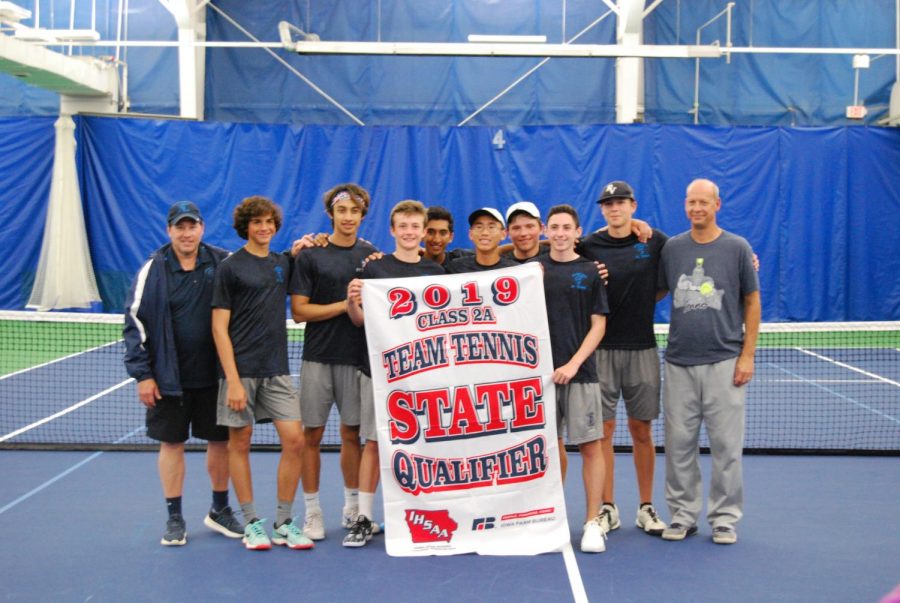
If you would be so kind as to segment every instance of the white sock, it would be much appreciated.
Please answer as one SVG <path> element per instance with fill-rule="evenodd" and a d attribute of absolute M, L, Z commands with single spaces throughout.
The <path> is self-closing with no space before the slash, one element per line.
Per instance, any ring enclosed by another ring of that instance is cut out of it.
<path fill-rule="evenodd" d="M 360 491 L 358 496 L 359 500 L 359 514 L 365 516 L 372 521 L 373 518 L 373 512 L 375 493 L 369 493 Z"/>
<path fill-rule="evenodd" d="M 350 488 L 344 487 L 344 506 L 349 508 L 358 507 L 359 503 L 359 492 L 358 488 Z"/>
<path fill-rule="evenodd" d="M 311 493 L 304 493 L 305 512 L 307 517 L 315 513 L 321 513 L 321 509 L 318 491 Z"/>

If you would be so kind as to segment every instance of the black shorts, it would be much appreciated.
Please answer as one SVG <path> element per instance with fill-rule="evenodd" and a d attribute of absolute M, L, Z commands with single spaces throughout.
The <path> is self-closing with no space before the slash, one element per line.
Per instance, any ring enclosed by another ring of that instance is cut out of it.
<path fill-rule="evenodd" d="M 155 440 L 170 443 L 185 442 L 189 437 L 189 428 L 193 437 L 210 441 L 228 441 L 228 428 L 216 425 L 216 417 L 218 386 L 208 388 L 196 389 L 185 389 L 182 396 L 165 396 L 157 402 L 154 408 L 147 409 L 146 418 L 147 436 Z"/>

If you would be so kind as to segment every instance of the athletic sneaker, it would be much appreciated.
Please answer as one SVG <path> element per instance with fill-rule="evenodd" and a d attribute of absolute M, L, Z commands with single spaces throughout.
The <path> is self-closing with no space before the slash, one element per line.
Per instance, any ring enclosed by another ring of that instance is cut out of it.
<path fill-rule="evenodd" d="M 581 541 L 581 551 L 587 553 L 600 553 L 605 552 L 606 548 L 605 543 L 606 535 L 603 518 L 599 515 L 584 524 L 583 535 Z"/>
<path fill-rule="evenodd" d="M 347 534 L 343 540 L 343 546 L 356 548 L 364 546 L 371 540 L 373 532 L 372 522 L 364 515 L 359 515 Z"/>
<path fill-rule="evenodd" d="M 267 550 L 271 548 L 271 542 L 265 530 L 264 525 L 264 519 L 255 519 L 247 524 L 244 529 L 244 534 L 242 540 L 245 547 L 250 550 Z"/>
<path fill-rule="evenodd" d="M 726 545 L 737 543 L 737 535 L 734 528 L 726 526 L 718 526 L 713 529 L 713 534 L 712 538 L 714 543 Z"/>
<path fill-rule="evenodd" d="M 160 542 L 164 546 L 181 546 L 186 544 L 186 525 L 182 515 L 177 513 L 169 516 L 166 525 L 166 531 Z"/>
<path fill-rule="evenodd" d="M 662 534 L 663 539 L 671 541 L 680 541 L 697 533 L 698 529 L 696 525 L 688 526 L 678 523 L 672 523 L 669 527 L 665 528 Z"/>
<path fill-rule="evenodd" d="M 325 537 L 325 533 L 324 520 L 321 511 L 306 515 L 303 529 L 303 533 L 310 539 L 314 541 L 319 540 L 323 540 Z"/>
<path fill-rule="evenodd" d="M 212 509 L 204 519 L 204 525 L 209 528 L 229 538 L 242 538 L 244 534 L 244 528 L 240 521 L 235 517 L 230 506 L 226 506 L 218 512 Z"/>
<path fill-rule="evenodd" d="M 345 506 L 342 510 L 342 527 L 346 529 L 350 529 L 355 523 L 356 519 L 359 515 L 359 511 L 358 506 Z"/>
<path fill-rule="evenodd" d="M 619 511 L 615 504 L 604 503 L 601 507 L 600 515 L 606 522 L 606 532 L 612 531 L 617 529 L 621 526 Z"/>
<path fill-rule="evenodd" d="M 637 527 L 643 529 L 648 534 L 660 536 L 666 528 L 666 524 L 659 518 L 655 509 L 652 504 L 645 504 L 640 507 L 637 513 L 636 522 Z"/>
<path fill-rule="evenodd" d="M 303 533 L 293 522 L 290 517 L 280 526 L 274 528 L 272 543 L 278 545 L 284 545 L 291 549 L 303 550 L 314 548 L 314 543 L 307 537 Z"/>

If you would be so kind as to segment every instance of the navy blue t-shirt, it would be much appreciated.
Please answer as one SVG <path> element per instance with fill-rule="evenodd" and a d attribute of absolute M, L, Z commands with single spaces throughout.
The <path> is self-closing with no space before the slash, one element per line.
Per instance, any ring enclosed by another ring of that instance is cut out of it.
<path fill-rule="evenodd" d="M 537 259 L 548 254 L 550 250 L 549 246 L 543 245 L 539 245 L 539 249 L 537 254 L 528 258 L 520 259 L 515 256 L 514 250 L 510 250 L 501 254 L 502 257 L 512 260 L 520 265 Z"/>
<path fill-rule="evenodd" d="M 608 310 L 605 288 L 592 261 L 581 258 L 568 262 L 557 262 L 548 255 L 541 256 L 536 260 L 544 266 L 544 289 L 554 369 L 566 364 L 580 347 L 591 327 L 591 316 L 595 314 L 606 315 Z M 594 355 L 592 353 L 581 366 L 572 381 L 576 383 L 597 383 L 598 379 Z"/>
<path fill-rule="evenodd" d="M 221 262 L 216 273 L 212 307 L 231 310 L 229 333 L 239 374 L 243 378 L 249 377 L 262 378 L 289 374 L 287 352 L 286 305 L 287 286 L 290 277 L 291 265 L 289 256 L 270 252 L 267 257 L 258 257 L 242 248 Z"/>
<path fill-rule="evenodd" d="M 309 303 L 324 305 L 346 300 L 348 282 L 360 275 L 365 259 L 378 250 L 368 242 L 358 239 L 353 246 L 345 247 L 330 243 L 325 247 L 316 247 L 302 250 L 296 257 L 294 273 L 289 288 L 290 294 L 309 297 Z M 326 320 L 307 323 L 305 329 L 303 359 L 324 364 L 343 364 L 356 365 L 359 348 L 365 345 L 362 328 L 354 326 L 347 313 Z"/>
<path fill-rule="evenodd" d="M 413 263 L 405 262 L 398 259 L 392 254 L 384 256 L 380 259 L 367 263 L 362 272 L 361 278 L 368 279 L 398 278 L 445 274 L 445 270 L 435 262 L 422 258 L 419 262 Z M 359 367 L 367 376 L 371 375 L 366 339 L 365 335 L 362 343 Z"/>
<path fill-rule="evenodd" d="M 505 257 L 501 256 L 498 262 L 488 267 L 477 262 L 475 254 L 471 254 L 457 258 L 450 262 L 446 269 L 447 273 L 456 274 L 461 273 L 487 271 L 507 267 L 513 267 L 520 264 Z"/>
<path fill-rule="evenodd" d="M 653 324 L 656 303 L 657 277 L 662 249 L 668 237 L 659 230 L 654 229 L 652 238 L 646 243 L 641 243 L 634 234 L 621 238 L 612 237 L 608 231 L 597 231 L 584 238 L 576 249 L 583 257 L 604 263 L 608 270 L 607 295 L 610 309 L 605 336 L 599 347 L 606 349 L 625 349 L 638 350 L 656 347 Z"/>
<path fill-rule="evenodd" d="M 456 248 L 451 250 L 445 250 L 444 259 L 440 265 L 446 270 L 448 270 L 448 265 L 454 260 L 463 257 L 474 255 L 474 250 L 463 248 Z"/>
<path fill-rule="evenodd" d="M 177 258 L 170 248 L 165 253 L 167 292 L 178 360 L 181 387 L 190 389 L 211 387 L 217 384 L 217 358 L 211 330 L 211 307 L 216 269 L 211 254 L 201 245 L 194 269 L 189 271 L 183 270 Z"/>

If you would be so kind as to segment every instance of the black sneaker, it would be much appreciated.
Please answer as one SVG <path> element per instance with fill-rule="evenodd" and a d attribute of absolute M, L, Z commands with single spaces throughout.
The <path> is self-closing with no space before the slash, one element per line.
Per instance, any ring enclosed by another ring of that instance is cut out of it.
<path fill-rule="evenodd" d="M 186 524 L 181 514 L 173 514 L 169 516 L 166 525 L 166 531 L 160 542 L 164 546 L 181 546 L 186 544 Z"/>
<path fill-rule="evenodd" d="M 698 529 L 696 525 L 688 526 L 678 523 L 673 523 L 661 533 L 664 540 L 675 541 L 680 541 L 697 533 Z"/>
<path fill-rule="evenodd" d="M 230 506 L 227 506 L 217 512 L 211 508 L 204 520 L 204 525 L 209 528 L 229 538 L 242 538 L 244 534 L 244 528 L 240 521 L 235 517 Z"/>
<path fill-rule="evenodd" d="M 364 515 L 359 515 L 354 523 L 351 527 L 349 532 L 343 540 L 343 547 L 360 547 L 364 546 L 371 540 L 373 531 L 372 522 Z"/>

